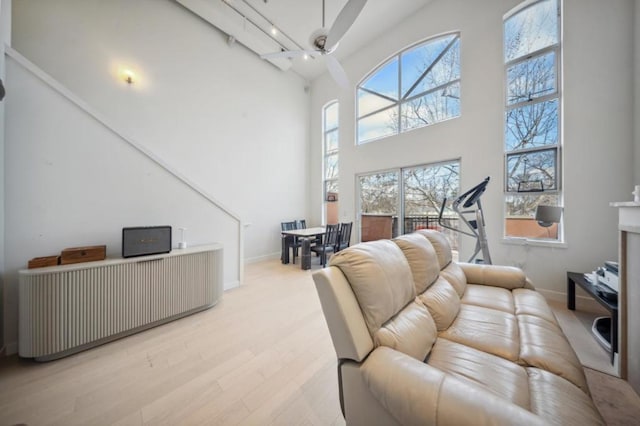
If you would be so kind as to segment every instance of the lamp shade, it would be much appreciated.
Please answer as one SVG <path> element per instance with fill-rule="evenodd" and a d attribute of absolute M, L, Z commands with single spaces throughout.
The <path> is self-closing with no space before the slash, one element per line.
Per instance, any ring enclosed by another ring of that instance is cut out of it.
<path fill-rule="evenodd" d="M 538 205 L 536 210 L 535 219 L 541 226 L 548 227 L 555 223 L 559 223 L 562 215 L 563 208 L 559 206 Z"/>

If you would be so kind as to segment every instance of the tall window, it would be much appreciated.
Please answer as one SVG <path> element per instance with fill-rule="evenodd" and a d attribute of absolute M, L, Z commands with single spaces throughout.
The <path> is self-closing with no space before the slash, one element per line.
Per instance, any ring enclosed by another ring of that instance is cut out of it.
<path fill-rule="evenodd" d="M 358 144 L 397 134 L 455 117 L 460 116 L 460 37 L 459 32 L 433 38 L 400 52 L 369 74 L 357 87 L 357 140 Z"/>
<path fill-rule="evenodd" d="M 560 126 L 560 18 L 559 0 L 531 0 L 504 19 L 504 55 L 506 80 L 505 119 L 505 204 L 506 210 L 505 233 L 507 237 L 539 238 L 561 240 L 561 229 L 558 223 L 546 228 L 541 226 L 534 220 L 537 205 L 559 206 L 561 201 L 560 158 L 561 139 Z"/>
<path fill-rule="evenodd" d="M 326 105 L 323 110 L 323 146 L 324 156 L 323 167 L 325 211 L 325 223 L 337 223 L 338 219 L 338 211 L 337 206 L 339 190 L 338 185 L 338 156 L 339 144 L 338 119 L 339 105 L 337 100 Z"/>

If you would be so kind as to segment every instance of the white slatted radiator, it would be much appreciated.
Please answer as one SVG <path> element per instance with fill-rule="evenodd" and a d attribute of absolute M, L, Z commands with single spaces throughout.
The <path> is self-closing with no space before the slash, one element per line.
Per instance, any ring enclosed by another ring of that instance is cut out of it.
<path fill-rule="evenodd" d="M 209 308 L 218 302 L 223 292 L 223 252 L 221 244 L 172 251 L 168 254 L 124 259 L 110 259 L 103 261 L 26 270 L 20 271 L 19 299 L 19 355 L 41 361 L 56 359 L 148 328 L 175 319 Z"/>

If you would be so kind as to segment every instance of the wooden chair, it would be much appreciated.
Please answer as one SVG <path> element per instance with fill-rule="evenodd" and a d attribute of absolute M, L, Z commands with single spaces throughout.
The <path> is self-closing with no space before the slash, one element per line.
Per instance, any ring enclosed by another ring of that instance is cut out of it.
<path fill-rule="evenodd" d="M 339 236 L 338 236 L 335 248 L 335 253 L 348 247 L 349 248 L 353 221 L 348 223 L 341 223 L 340 225 Z"/>
<path fill-rule="evenodd" d="M 315 252 L 320 258 L 321 263 L 325 268 L 327 257 L 327 253 L 331 253 L 334 252 L 336 247 L 339 229 L 339 224 L 333 225 L 327 225 L 325 233 L 322 242 L 315 245 L 316 246 L 311 247 L 311 251 Z"/>
<path fill-rule="evenodd" d="M 298 254 L 298 249 L 301 248 L 301 242 L 298 238 L 294 237 L 293 236 L 293 241 L 291 245 L 290 246 L 292 250 L 292 263 L 295 264 L 296 262 L 296 258 Z M 295 228 L 292 229 L 305 229 L 307 228 L 305 219 L 295 220 Z"/>
<path fill-rule="evenodd" d="M 288 263 L 288 254 L 289 248 L 294 242 L 294 236 L 288 236 L 282 235 L 281 238 L 282 242 L 281 243 L 282 247 L 281 256 L 281 263 Z M 281 222 L 281 231 L 287 231 L 296 229 L 296 224 L 295 220 L 290 222 Z"/>

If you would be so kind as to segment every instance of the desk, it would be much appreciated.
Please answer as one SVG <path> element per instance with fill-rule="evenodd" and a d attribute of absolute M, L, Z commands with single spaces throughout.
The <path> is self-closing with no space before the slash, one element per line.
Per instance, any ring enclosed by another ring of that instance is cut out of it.
<path fill-rule="evenodd" d="M 570 310 L 575 310 L 575 285 L 577 284 L 606 309 L 611 313 L 611 363 L 614 364 L 614 354 L 618 352 L 618 303 L 608 301 L 598 294 L 595 286 L 586 280 L 583 273 L 567 272 L 567 308 Z"/>
<path fill-rule="evenodd" d="M 310 264 L 311 255 L 310 248 L 310 239 L 314 239 L 319 236 L 323 236 L 325 232 L 325 227 L 312 227 L 314 228 L 297 229 L 295 230 L 281 231 L 282 236 L 291 236 L 301 240 L 301 269 L 305 270 L 310 269 L 311 265 Z M 286 238 L 282 238 L 282 263 L 289 263 L 289 247 L 286 243 Z"/>

